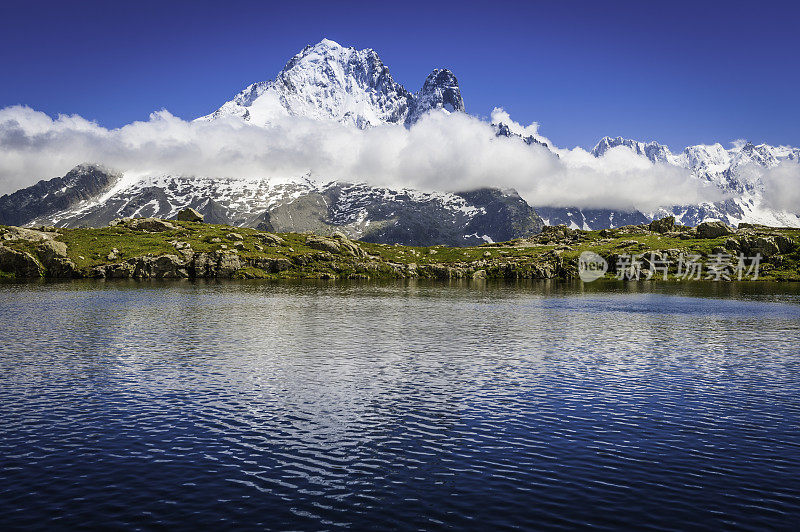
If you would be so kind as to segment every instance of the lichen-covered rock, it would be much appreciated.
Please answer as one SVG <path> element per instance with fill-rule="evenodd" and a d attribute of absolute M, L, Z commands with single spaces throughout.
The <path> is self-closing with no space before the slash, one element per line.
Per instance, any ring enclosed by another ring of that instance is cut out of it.
<path fill-rule="evenodd" d="M 420 265 L 417 269 L 420 275 L 422 276 L 440 280 L 450 280 L 448 279 L 463 277 L 463 272 L 459 276 L 459 272 L 455 269 L 445 265 L 437 264 L 428 264 L 426 265 Z"/>
<path fill-rule="evenodd" d="M 739 241 L 733 238 L 728 238 L 725 243 L 724 245 L 725 249 L 731 252 L 736 252 L 740 251 L 740 245 Z"/>
<path fill-rule="evenodd" d="M 94 279 L 103 279 L 107 277 L 107 266 L 103 265 L 100 265 L 92 267 L 83 270 L 82 273 L 83 277 Z"/>
<path fill-rule="evenodd" d="M 650 230 L 648 226 L 629 225 L 625 225 L 627 226 L 622 226 L 616 229 L 616 234 L 648 234 Z"/>
<path fill-rule="evenodd" d="M 238 254 L 234 252 L 217 252 L 217 262 L 215 270 L 215 277 L 230 277 L 244 266 Z"/>
<path fill-rule="evenodd" d="M 314 235 L 309 235 L 306 240 L 306 245 L 310 248 L 331 253 L 337 254 L 341 253 L 341 246 L 339 242 L 328 238 Z"/>
<path fill-rule="evenodd" d="M 732 229 L 724 223 L 720 221 L 710 221 L 699 224 L 696 228 L 697 238 L 710 239 L 717 238 L 723 236 L 729 235 L 734 233 L 733 229 Z"/>
<path fill-rule="evenodd" d="M 51 240 L 59 236 L 57 232 L 52 232 L 42 231 L 19 227 L 12 227 L 14 226 L 6 228 L 2 235 L 3 240 L 9 241 L 24 240 L 35 242 L 49 240 Z"/>
<path fill-rule="evenodd" d="M 130 260 L 133 271 L 133 277 L 139 279 L 149 279 L 152 275 L 152 266 L 153 258 L 150 256 L 145 256 L 143 257 L 138 257 Z"/>
<path fill-rule="evenodd" d="M 275 247 L 282 246 L 286 246 L 286 241 L 282 238 L 277 235 L 270 233 L 264 233 L 259 235 L 260 240 L 266 245 Z"/>
<path fill-rule="evenodd" d="M 250 260 L 250 265 L 269 273 L 277 273 L 288 270 L 292 267 L 292 262 L 285 258 L 259 258 Z"/>
<path fill-rule="evenodd" d="M 227 239 L 231 241 L 242 241 L 244 238 L 241 234 L 233 232 L 225 234 L 226 238 Z"/>
<path fill-rule="evenodd" d="M 675 227 L 675 216 L 669 216 L 650 222 L 649 227 L 650 231 L 656 232 L 661 234 L 673 231 Z"/>
<path fill-rule="evenodd" d="M 341 253 L 350 255 L 359 258 L 367 258 L 367 253 L 355 242 L 346 237 L 342 232 L 335 232 L 333 236 L 339 244 L 341 251 Z"/>
<path fill-rule="evenodd" d="M 193 208 L 185 208 L 177 213 L 176 220 L 180 221 L 193 222 L 203 222 L 204 220 L 203 215 Z"/>
<path fill-rule="evenodd" d="M 105 277 L 112 279 L 127 279 L 133 277 L 135 269 L 134 265 L 129 262 L 121 263 L 108 265 L 105 269 Z"/>
<path fill-rule="evenodd" d="M 155 218 L 124 218 L 112 221 L 109 225 L 112 226 L 122 226 L 132 230 L 140 231 L 159 232 L 177 230 L 176 226 L 167 221 Z"/>
<path fill-rule="evenodd" d="M 37 248 L 37 253 L 46 271 L 47 277 L 62 278 L 71 278 L 77 276 L 77 267 L 73 261 L 68 258 L 67 253 L 67 245 L 62 242 L 54 240 L 44 240 Z"/>
<path fill-rule="evenodd" d="M 183 241 L 173 240 L 169 242 L 175 249 L 180 251 L 181 250 L 191 249 L 191 247 L 190 243 Z"/>
<path fill-rule="evenodd" d="M 187 278 L 189 277 L 184 260 L 176 255 L 169 254 L 159 256 L 152 260 L 151 265 L 151 277 L 158 279 L 170 279 Z"/>
<path fill-rule="evenodd" d="M 44 272 L 43 266 L 34 256 L 27 252 L 23 251 L 18 251 L 5 246 L 0 245 L 0 271 L 10 273 L 19 278 L 34 278 L 43 276 Z"/>
<path fill-rule="evenodd" d="M 555 226 L 544 226 L 539 236 L 543 238 L 559 239 L 563 239 L 568 237 L 574 234 L 575 230 L 571 229 L 565 225 L 557 225 Z"/>
<path fill-rule="evenodd" d="M 740 245 L 742 253 L 748 256 L 754 256 L 758 254 L 767 259 L 781 252 L 780 249 L 774 238 L 775 237 L 752 236 L 740 238 Z"/>
<path fill-rule="evenodd" d="M 52 240 L 45 240 L 38 246 L 38 250 L 40 257 L 46 260 L 57 257 L 63 258 L 67 258 L 67 254 L 68 246 L 63 242 Z"/>

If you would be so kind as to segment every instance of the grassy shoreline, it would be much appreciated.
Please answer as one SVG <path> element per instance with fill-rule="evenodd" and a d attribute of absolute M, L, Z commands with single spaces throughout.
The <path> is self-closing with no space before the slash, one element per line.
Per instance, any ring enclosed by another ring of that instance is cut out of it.
<path fill-rule="evenodd" d="M 670 262 L 667 279 L 676 281 L 678 257 L 694 255 L 705 268 L 717 255 L 727 255 L 735 262 L 737 254 L 761 254 L 759 281 L 800 281 L 800 229 L 764 227 L 744 224 L 736 231 L 718 224 L 695 228 L 678 226 L 668 219 L 645 225 L 598 231 L 573 230 L 562 226 L 546 227 L 542 233 L 530 237 L 472 247 L 410 246 L 353 241 L 339 233 L 327 236 L 294 233 L 276 234 L 253 229 L 201 223 L 151 219 L 124 219 L 106 227 L 70 229 L 40 227 L 35 229 L 0 226 L 0 278 L 27 279 L 41 278 L 172 279 L 178 278 L 299 279 L 578 279 L 578 258 L 583 251 L 593 251 L 608 261 L 609 270 L 604 277 L 615 278 L 618 261 L 627 256 L 642 258 L 641 279 L 656 269 L 647 256 Z"/>

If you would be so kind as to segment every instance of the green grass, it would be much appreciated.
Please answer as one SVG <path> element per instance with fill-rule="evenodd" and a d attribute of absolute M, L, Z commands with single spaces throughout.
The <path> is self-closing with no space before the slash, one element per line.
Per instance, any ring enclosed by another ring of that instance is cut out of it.
<path fill-rule="evenodd" d="M 547 235 L 504 243 L 467 247 L 430 246 L 426 247 L 379 244 L 358 242 L 362 249 L 371 257 L 366 259 L 318 251 L 306 246 L 306 234 L 288 233 L 279 235 L 285 242 L 280 246 L 268 245 L 264 232 L 253 229 L 201 223 L 170 221 L 177 228 L 167 231 L 150 233 L 121 226 L 86 229 L 60 229 L 58 239 L 67 244 L 69 257 L 81 270 L 147 255 L 180 254 L 173 242 L 187 243 L 194 253 L 235 250 L 243 261 L 284 258 L 290 261 L 293 267 L 275 274 L 250 266 L 238 270 L 237 277 L 260 279 L 329 278 L 389 278 L 399 276 L 393 264 L 403 267 L 413 263 L 420 268 L 430 265 L 438 265 L 461 269 L 463 275 L 470 275 L 473 270 L 485 269 L 490 278 L 511 271 L 519 275 L 530 275 L 542 265 L 562 261 L 568 271 L 577 272 L 577 259 L 582 251 L 593 251 L 607 257 L 612 254 L 641 254 L 649 251 L 674 249 L 686 254 L 709 256 L 715 247 L 722 247 L 732 235 L 711 239 L 684 239 L 656 234 L 625 234 L 621 231 L 604 232 L 605 238 L 597 231 L 574 231 L 564 240 L 549 243 Z M 761 278 L 767 280 L 800 280 L 800 248 L 776 258 L 761 267 Z M 3 241 L 4 245 L 38 256 L 38 243 L 21 240 Z M 800 229 L 779 229 L 769 233 L 786 235 L 800 244 Z M 242 236 L 241 240 L 227 236 L 232 232 Z M 109 260 L 109 255 L 115 248 L 117 257 Z"/>

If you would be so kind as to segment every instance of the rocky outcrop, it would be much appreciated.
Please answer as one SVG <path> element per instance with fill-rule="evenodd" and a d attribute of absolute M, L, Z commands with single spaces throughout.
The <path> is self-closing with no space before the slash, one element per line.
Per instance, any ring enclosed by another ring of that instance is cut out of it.
<path fill-rule="evenodd" d="M 190 208 L 185 208 L 179 211 L 175 219 L 179 221 L 194 222 L 204 222 L 204 217 L 196 209 L 188 207 Z"/>
<path fill-rule="evenodd" d="M 24 240 L 34 242 L 49 240 L 51 240 L 57 237 L 59 233 L 52 231 L 43 231 L 19 227 L 7 227 L 2 234 L 2 239 L 6 241 Z"/>
<path fill-rule="evenodd" d="M 274 247 L 282 246 L 286 246 L 286 241 L 279 236 L 271 233 L 263 233 L 259 235 L 259 236 L 262 243 L 268 246 L 276 246 Z"/>
<path fill-rule="evenodd" d="M 238 254 L 234 251 L 217 251 L 219 252 L 201 253 L 197 253 L 193 256 L 190 268 L 191 276 L 197 278 L 230 278 L 233 274 L 244 266 Z"/>
<path fill-rule="evenodd" d="M 669 216 L 650 222 L 649 227 L 650 231 L 656 232 L 661 234 L 670 232 L 675 229 L 675 216 Z"/>
<path fill-rule="evenodd" d="M 738 239 L 738 250 L 746 256 L 754 256 L 758 254 L 767 259 L 781 252 L 780 248 L 776 242 L 774 237 L 750 236 L 745 236 Z"/>
<path fill-rule="evenodd" d="M 137 231 L 160 232 L 177 230 L 176 226 L 169 222 L 158 218 L 124 218 L 120 219 L 114 220 L 108 226 L 123 226 L 131 230 Z"/>
<path fill-rule="evenodd" d="M 45 240 L 37 248 L 38 255 L 48 277 L 59 278 L 72 278 L 77 276 L 77 268 L 75 264 L 67 255 L 67 245 L 62 242 L 54 240 Z"/>
<path fill-rule="evenodd" d="M 234 250 L 226 250 L 216 252 L 204 253 L 195 253 L 190 251 L 183 255 L 168 254 L 156 256 L 146 256 L 133 258 L 121 263 L 110 264 L 104 267 L 87 269 L 80 273 L 85 277 L 103 277 L 111 279 L 122 279 L 126 278 L 141 279 L 179 279 L 202 278 L 229 278 L 248 265 Z M 281 271 L 279 266 L 273 265 L 274 271 Z M 279 259 L 272 259 L 277 263 Z"/>
<path fill-rule="evenodd" d="M 44 273 L 44 269 L 40 262 L 29 252 L 15 250 L 0 244 L 0 271 L 12 274 L 18 278 L 34 278 L 41 277 Z"/>
<path fill-rule="evenodd" d="M 696 227 L 697 237 L 700 238 L 711 239 L 733 234 L 734 232 L 731 228 L 721 221 L 708 221 L 700 224 Z"/>
<path fill-rule="evenodd" d="M 309 235 L 306 240 L 306 245 L 313 249 L 328 252 L 334 254 L 343 254 L 364 259 L 367 255 L 360 246 L 346 237 L 341 233 L 335 233 L 333 238 L 329 238 L 315 235 Z"/>

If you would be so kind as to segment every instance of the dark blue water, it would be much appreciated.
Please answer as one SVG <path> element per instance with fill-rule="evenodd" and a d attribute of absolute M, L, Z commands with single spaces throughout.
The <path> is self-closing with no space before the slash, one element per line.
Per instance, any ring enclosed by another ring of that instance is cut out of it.
<path fill-rule="evenodd" d="M 198 284 L 155 285 L 78 283 L 63 285 L 4 285 L 0 295 L 0 528 L 162 528 L 381 529 L 496 528 L 789 529 L 800 520 L 800 291 L 793 285 L 733 285 L 639 288 L 597 285 L 588 289 L 550 284 L 515 286 Z"/>

